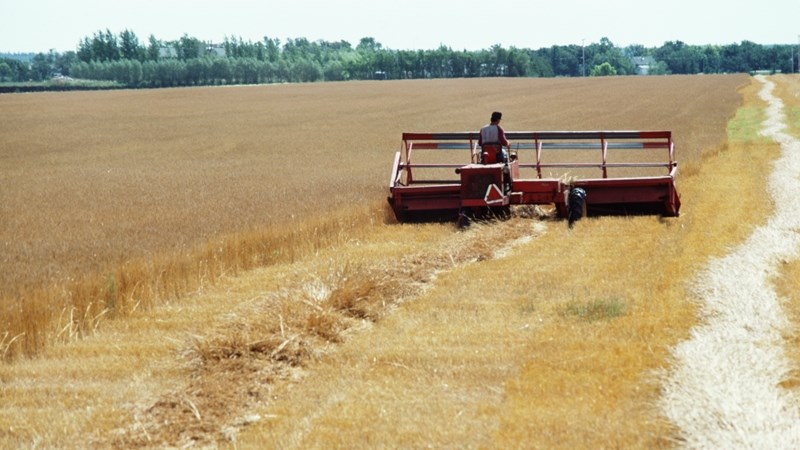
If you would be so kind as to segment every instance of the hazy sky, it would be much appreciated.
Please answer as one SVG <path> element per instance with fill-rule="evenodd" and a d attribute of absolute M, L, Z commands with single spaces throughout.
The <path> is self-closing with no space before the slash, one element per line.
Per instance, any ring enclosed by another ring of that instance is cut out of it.
<path fill-rule="evenodd" d="M 395 0 L 388 2 L 377 0 L 131 0 L 0 0 L 0 52 L 76 51 L 80 39 L 108 28 L 115 34 L 130 28 L 144 45 L 151 34 L 162 40 L 175 40 L 185 34 L 206 41 L 220 42 L 227 36 L 239 36 L 248 41 L 260 41 L 265 36 L 281 39 L 305 37 L 310 40 L 347 41 L 356 46 L 362 37 L 373 37 L 387 49 L 433 49 L 443 44 L 457 50 L 479 50 L 498 44 L 505 47 L 538 48 L 559 45 L 597 42 L 605 36 L 619 47 L 638 43 L 652 48 L 667 41 L 680 40 L 689 44 L 729 44 L 749 40 L 761 44 L 797 44 L 800 34 L 800 0 L 549 0 L 545 2 L 530 0 L 479 1 L 475 0 Z"/>

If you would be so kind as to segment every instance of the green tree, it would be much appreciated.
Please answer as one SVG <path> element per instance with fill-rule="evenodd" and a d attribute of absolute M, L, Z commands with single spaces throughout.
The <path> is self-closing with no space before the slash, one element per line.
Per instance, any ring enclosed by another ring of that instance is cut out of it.
<path fill-rule="evenodd" d="M 590 77 L 591 76 L 595 77 L 600 76 L 610 76 L 617 75 L 616 69 L 608 62 L 603 62 L 602 64 L 596 65 L 591 69 Z"/>
<path fill-rule="evenodd" d="M 702 48 L 701 52 L 703 56 L 702 60 L 703 64 L 700 68 L 700 73 L 717 73 L 721 72 L 722 62 L 719 47 L 710 45 L 708 45 Z"/>
<path fill-rule="evenodd" d="M 53 59 L 52 53 L 50 54 L 39 53 L 34 56 L 31 66 L 31 75 L 34 80 L 39 81 L 45 80 L 51 76 L 53 71 L 52 67 Z"/>
<path fill-rule="evenodd" d="M 317 60 L 316 56 L 318 52 L 314 45 L 305 38 L 299 38 L 295 39 L 288 39 L 283 48 L 283 57 L 291 62 L 298 62 L 302 60 Z"/>
<path fill-rule="evenodd" d="M 376 52 L 382 48 L 382 44 L 378 43 L 373 37 L 363 37 L 360 41 L 356 48 L 357 51 L 362 52 Z"/>
<path fill-rule="evenodd" d="M 340 61 L 336 60 L 333 60 L 326 62 L 323 68 L 323 76 L 325 81 L 341 81 L 345 80 L 345 72 L 344 65 Z"/>
<path fill-rule="evenodd" d="M 212 78 L 212 63 L 211 59 L 207 57 L 195 58 L 186 61 L 186 76 L 187 82 L 191 85 L 202 85 L 209 84 L 209 82 Z"/>
<path fill-rule="evenodd" d="M 122 59 L 143 61 L 145 57 L 145 50 L 139 43 L 138 37 L 131 31 L 127 29 L 120 33 L 119 44 L 119 51 Z"/>
<path fill-rule="evenodd" d="M 627 57 L 650 56 L 650 51 L 644 46 L 640 44 L 632 44 L 622 49 L 622 53 Z"/>
<path fill-rule="evenodd" d="M 265 36 L 264 42 L 266 57 L 267 60 L 273 63 L 277 62 L 281 56 L 281 48 L 279 39 L 272 39 Z"/>
<path fill-rule="evenodd" d="M 266 60 L 260 62 L 258 67 L 259 73 L 260 82 L 271 83 L 278 81 L 278 71 L 275 63 Z"/>
<path fill-rule="evenodd" d="M 87 36 L 79 44 L 77 54 L 79 60 L 86 63 L 90 62 L 93 58 L 92 57 L 92 47 L 91 42 Z"/>
<path fill-rule="evenodd" d="M 633 44 L 620 50 L 606 37 L 590 45 L 570 45 L 536 49 L 504 48 L 499 45 L 476 51 L 456 51 L 444 45 L 428 50 L 394 50 L 385 48 L 372 37 L 363 37 L 355 47 L 345 41 L 332 42 L 321 40 L 311 42 L 305 38 L 289 39 L 282 46 L 280 40 L 267 37 L 255 43 L 231 36 L 225 38 L 226 58 L 208 57 L 205 43 L 187 35 L 169 45 L 176 50 L 180 64 L 158 60 L 163 43 L 151 34 L 146 47 L 141 45 L 133 32 L 125 29 L 116 37 L 110 30 L 100 31 L 80 41 L 77 52 L 43 54 L 24 64 L 5 61 L 2 77 L 6 79 L 40 79 L 56 72 L 66 74 L 73 70 L 82 77 L 117 80 L 128 84 L 149 86 L 198 85 L 213 83 L 257 83 L 261 82 L 372 79 L 378 71 L 392 79 L 447 77 L 512 76 L 582 76 L 589 66 L 591 75 L 634 74 L 633 56 L 651 56 L 658 62 L 650 68 L 650 74 L 740 72 L 758 69 L 791 72 L 794 59 L 792 45 L 764 46 L 748 41 L 726 46 L 691 46 L 679 41 L 668 42 L 655 49 Z M 141 77 L 135 64 L 105 64 L 114 61 L 145 61 L 159 64 L 141 64 Z"/>
<path fill-rule="evenodd" d="M 54 60 L 53 67 L 54 71 L 62 74 L 66 76 L 72 76 L 70 71 L 72 66 L 79 61 L 77 54 L 73 51 L 69 51 L 62 54 L 54 53 Z"/>
<path fill-rule="evenodd" d="M 183 86 L 187 85 L 186 69 L 186 65 L 185 61 L 172 59 L 170 59 L 159 62 L 162 67 L 163 80 L 165 81 L 165 85 L 170 86 Z"/>
<path fill-rule="evenodd" d="M 397 61 L 399 73 L 398 78 L 404 79 L 415 78 L 416 52 L 409 50 L 401 50 L 397 52 Z"/>
<path fill-rule="evenodd" d="M 89 63 L 82 61 L 77 61 L 70 66 L 70 70 L 71 76 L 75 78 L 79 78 L 88 79 L 89 69 Z"/>
<path fill-rule="evenodd" d="M 794 73 L 794 68 L 793 63 L 796 63 L 797 53 L 796 55 L 797 48 L 792 45 L 778 45 L 765 50 L 767 54 L 765 57 L 770 63 L 770 68 L 774 71 L 779 71 L 783 73 Z"/>
<path fill-rule="evenodd" d="M 359 45 L 356 50 L 356 51 L 346 57 L 343 62 L 348 73 L 350 73 L 354 79 L 371 79 L 374 72 L 375 51 L 371 47 Z"/>
<path fill-rule="evenodd" d="M 128 60 L 128 78 L 126 82 L 127 86 L 135 87 L 140 86 L 142 82 L 143 73 L 142 64 L 139 60 L 135 59 L 133 60 Z"/>
<path fill-rule="evenodd" d="M 631 74 L 635 73 L 635 68 L 629 56 L 625 55 L 623 51 L 615 46 L 607 37 L 603 37 L 598 44 L 592 44 L 585 49 L 587 55 L 591 55 L 587 58 L 588 64 L 594 67 L 602 64 L 607 61 L 615 70 L 616 74 Z M 581 58 L 584 58 L 582 53 Z"/>
<path fill-rule="evenodd" d="M 670 74 L 669 69 L 666 63 L 662 61 L 657 61 L 654 65 L 650 67 L 648 71 L 648 75 L 666 75 Z"/>
<path fill-rule="evenodd" d="M 393 78 L 395 79 L 399 77 L 399 71 L 396 58 L 395 53 L 387 50 L 382 49 L 375 52 L 373 62 L 374 60 L 374 72 L 381 72 L 386 74 L 388 78 Z"/>
<path fill-rule="evenodd" d="M 773 68 L 773 66 L 768 60 L 766 51 L 763 46 L 746 40 L 741 42 L 738 49 L 740 57 L 744 64 L 743 71 L 750 72 L 757 70 L 768 70 Z"/>
<path fill-rule="evenodd" d="M 98 30 L 90 40 L 87 36 L 80 42 L 77 54 L 79 59 L 84 62 L 97 61 L 108 61 L 120 59 L 120 52 L 116 36 L 108 29 L 104 32 Z"/>
<path fill-rule="evenodd" d="M 665 43 L 663 46 L 655 50 L 654 55 L 658 60 L 664 61 L 667 65 L 670 72 L 674 74 L 690 74 L 699 73 L 706 64 L 703 54 L 699 47 L 690 46 L 681 41 L 671 41 Z"/>
<path fill-rule="evenodd" d="M 194 58 L 200 57 L 204 52 L 204 44 L 198 39 L 184 34 L 174 45 L 178 54 L 178 58 L 183 61 Z"/>
<path fill-rule="evenodd" d="M 11 67 L 8 63 L 4 61 L 0 61 L 0 81 L 10 81 L 14 73 Z"/>
<path fill-rule="evenodd" d="M 509 76 L 509 58 L 510 52 L 498 44 L 494 44 L 490 49 L 489 63 L 493 66 L 493 76 Z"/>
<path fill-rule="evenodd" d="M 212 60 L 211 71 L 210 75 L 216 84 L 221 84 L 228 83 L 232 77 L 231 73 L 230 60 L 223 58 L 216 58 Z"/>
<path fill-rule="evenodd" d="M 521 50 L 511 46 L 508 53 L 508 76 L 515 77 L 523 77 L 527 76 L 529 68 L 531 62 L 527 52 Z"/>
<path fill-rule="evenodd" d="M 582 60 L 582 46 L 572 45 L 570 46 L 553 46 L 550 50 L 550 62 L 555 76 L 582 76 L 581 66 Z"/>
<path fill-rule="evenodd" d="M 305 59 L 302 59 L 294 64 L 291 69 L 292 71 L 292 80 L 302 82 L 312 82 L 321 80 L 323 77 L 323 72 L 319 63 Z"/>
<path fill-rule="evenodd" d="M 259 80 L 258 61 L 254 58 L 237 58 L 233 60 L 232 69 L 232 74 L 237 84 L 256 84 Z"/>
<path fill-rule="evenodd" d="M 146 52 L 146 59 L 150 61 L 158 61 L 160 56 L 160 49 L 162 45 L 160 41 L 153 36 L 152 33 L 148 39 L 148 44 Z"/>
<path fill-rule="evenodd" d="M 101 61 L 114 61 L 120 59 L 120 52 L 116 36 L 108 29 L 104 32 L 97 32 L 91 42 L 92 60 Z"/>
<path fill-rule="evenodd" d="M 530 59 L 530 70 L 528 74 L 530 76 L 545 77 L 552 77 L 555 75 L 553 69 L 547 56 L 547 49 L 544 49 L 536 51 L 529 51 Z"/>

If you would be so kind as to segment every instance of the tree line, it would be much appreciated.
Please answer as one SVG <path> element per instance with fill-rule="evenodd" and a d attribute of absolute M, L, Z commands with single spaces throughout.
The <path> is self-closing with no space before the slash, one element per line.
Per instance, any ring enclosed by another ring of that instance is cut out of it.
<path fill-rule="evenodd" d="M 488 77 L 535 77 L 632 75 L 646 69 L 647 74 L 679 74 L 751 72 L 759 70 L 788 73 L 797 71 L 798 59 L 794 45 L 762 45 L 747 41 L 726 45 L 689 45 L 680 41 L 671 41 L 653 48 L 636 45 L 617 47 L 608 38 L 586 45 L 557 45 L 541 49 L 505 48 L 499 45 L 476 51 L 459 51 L 443 45 L 434 50 L 396 50 L 385 48 L 372 37 L 364 37 L 355 47 L 346 41 L 310 41 L 304 38 L 288 39 L 284 42 L 271 37 L 255 42 L 227 36 L 222 43 L 214 44 L 186 35 L 175 41 L 162 41 L 151 35 L 144 43 L 129 29 L 117 34 L 105 29 L 83 39 L 75 52 L 38 53 L 29 61 L 0 57 L 0 81 L 43 81 L 57 74 L 74 78 L 116 82 L 129 87 L 152 87 L 384 79 Z"/>

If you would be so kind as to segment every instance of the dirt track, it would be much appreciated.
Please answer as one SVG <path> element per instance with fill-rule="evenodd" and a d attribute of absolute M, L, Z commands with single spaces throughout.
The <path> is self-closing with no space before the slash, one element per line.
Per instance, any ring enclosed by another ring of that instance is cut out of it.
<path fill-rule="evenodd" d="M 790 366 L 783 349 L 783 336 L 790 325 L 785 316 L 771 279 L 781 264 L 796 258 L 800 249 L 800 185 L 797 180 L 800 175 L 800 142 L 782 131 L 786 121 L 781 100 L 773 96 L 774 82 L 758 77 L 763 86 L 759 96 L 769 104 L 762 133 L 780 144 L 782 153 L 769 177 L 769 185 L 775 206 L 775 213 L 741 245 L 733 249 L 724 257 L 713 260 L 697 279 L 694 290 L 700 300 L 703 325 L 693 330 L 691 338 L 674 349 L 675 365 L 665 385 L 663 407 L 666 415 L 678 426 L 683 443 L 690 448 L 800 448 L 800 402 L 779 384 L 787 378 Z"/>

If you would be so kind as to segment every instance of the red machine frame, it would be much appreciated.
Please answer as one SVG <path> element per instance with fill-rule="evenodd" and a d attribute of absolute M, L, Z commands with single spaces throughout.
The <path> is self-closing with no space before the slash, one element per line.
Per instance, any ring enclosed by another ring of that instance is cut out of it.
<path fill-rule="evenodd" d="M 506 132 L 510 145 L 505 163 L 484 163 L 477 132 L 433 133 L 403 133 L 401 150 L 395 155 L 389 186 L 388 200 L 399 221 L 437 217 L 454 218 L 465 211 L 484 211 L 507 210 L 510 205 L 553 204 L 559 217 L 568 217 L 569 193 L 578 187 L 584 191 L 586 210 L 590 214 L 627 214 L 646 213 L 679 216 L 680 198 L 675 186 L 677 170 L 671 131 L 546 131 L 541 132 Z M 415 162 L 417 155 L 428 152 L 439 154 L 446 152 L 468 152 L 469 164 L 464 164 L 465 156 L 456 162 Z M 426 170 L 442 173 L 451 170 L 460 177 L 438 179 L 423 176 Z M 560 158 L 553 162 L 544 162 L 544 153 L 577 156 L 578 161 Z M 597 171 L 597 176 L 576 176 L 573 172 Z M 643 175 L 631 174 L 638 170 L 663 173 Z M 621 158 L 611 158 L 611 153 L 628 153 Z M 534 173 L 526 178 L 520 175 L 522 169 Z"/>

